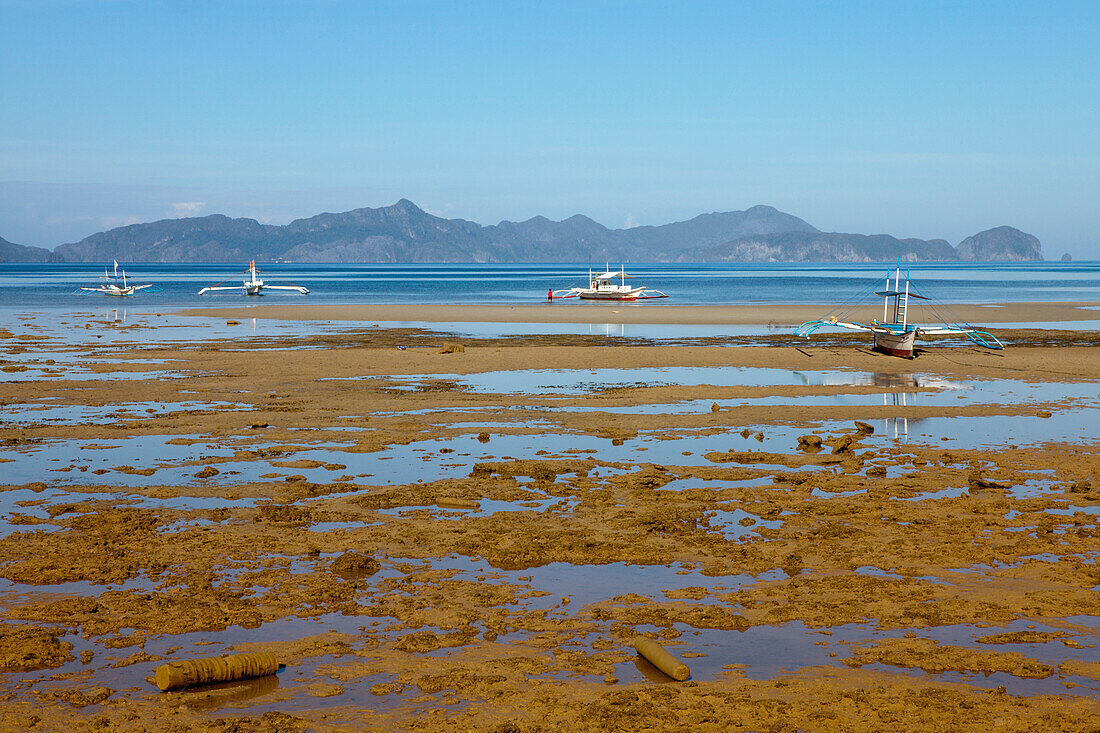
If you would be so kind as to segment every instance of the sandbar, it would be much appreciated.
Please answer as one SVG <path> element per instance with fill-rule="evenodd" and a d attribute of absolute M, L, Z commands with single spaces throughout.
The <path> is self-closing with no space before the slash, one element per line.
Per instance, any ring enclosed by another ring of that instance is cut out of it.
<path fill-rule="evenodd" d="M 563 302 L 505 305 L 438 304 L 260 304 L 254 302 L 181 311 L 181 315 L 260 318 L 285 320 L 459 322 L 681 324 L 706 325 L 796 325 L 826 316 L 836 305 L 788 305 L 780 304 L 687 306 L 651 302 L 628 303 Z M 959 304 L 940 306 L 940 312 L 954 314 L 957 320 L 975 324 L 1018 323 L 1100 320 L 1100 303 L 1084 302 L 1009 302 L 1000 304 Z M 936 323 L 939 317 L 920 306 L 919 301 L 911 301 L 910 320 L 915 323 Z M 848 311 L 847 317 L 865 321 L 882 317 L 881 307 L 864 306 Z"/>

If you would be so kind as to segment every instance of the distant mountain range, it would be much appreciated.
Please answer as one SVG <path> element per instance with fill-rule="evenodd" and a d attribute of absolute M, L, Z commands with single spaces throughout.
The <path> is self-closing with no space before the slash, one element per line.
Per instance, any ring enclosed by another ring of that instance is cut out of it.
<path fill-rule="evenodd" d="M 0 237 L 0 262 L 59 262 L 63 261 L 61 256 L 47 249 L 16 244 L 8 241 Z"/>
<path fill-rule="evenodd" d="M 64 262 L 220 262 L 244 260 L 352 263 L 361 262 L 609 262 L 836 261 L 1032 261 L 1042 260 L 1040 241 L 1028 234 L 1004 225 L 969 237 L 954 248 L 945 240 L 898 239 L 892 236 L 822 232 L 800 218 L 764 205 L 741 211 L 702 214 L 690 220 L 657 226 L 610 229 L 581 214 L 556 222 L 540 216 L 521 222 L 504 221 L 487 227 L 467 220 L 436 217 L 403 198 L 392 206 L 322 214 L 280 226 L 262 224 L 252 219 L 219 215 L 158 221 L 115 228 L 50 250 L 13 244 L 0 238 L 0 261 Z"/>

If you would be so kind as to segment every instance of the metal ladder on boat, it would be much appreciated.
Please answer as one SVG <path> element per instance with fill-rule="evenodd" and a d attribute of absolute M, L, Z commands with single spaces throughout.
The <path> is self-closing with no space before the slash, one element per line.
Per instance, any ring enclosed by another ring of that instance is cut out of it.
<path fill-rule="evenodd" d="M 906 283 L 904 291 L 900 291 L 900 268 L 896 276 L 893 291 L 890 293 L 889 284 L 889 275 L 887 278 L 887 296 L 894 296 L 893 323 L 902 325 L 904 327 L 907 323 L 906 316 L 909 293 L 909 282 L 907 277 Z"/>
<path fill-rule="evenodd" d="M 907 280 L 904 295 L 900 294 L 896 295 L 895 307 L 894 322 L 904 325 L 907 324 L 906 316 L 907 308 L 909 284 Z"/>

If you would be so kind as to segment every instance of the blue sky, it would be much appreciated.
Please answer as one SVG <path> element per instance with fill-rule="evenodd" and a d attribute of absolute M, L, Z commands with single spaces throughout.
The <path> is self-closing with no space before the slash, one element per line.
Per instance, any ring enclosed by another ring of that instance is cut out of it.
<path fill-rule="evenodd" d="M 537 2 L 69 2 L 62 0 L 0 0 L 0 237 L 47 247 L 122 223 L 193 214 L 224 213 L 278 223 L 314 213 L 388 204 L 405 196 L 433 213 L 491 223 L 541 214 L 558 219 L 580 212 L 610 226 L 665 223 L 705 212 L 771 204 L 826 230 L 959 239 L 1004 223 L 1038 235 L 1048 260 L 1068 251 L 1078 258 L 1100 259 L 1100 3 L 822 2 Z"/>

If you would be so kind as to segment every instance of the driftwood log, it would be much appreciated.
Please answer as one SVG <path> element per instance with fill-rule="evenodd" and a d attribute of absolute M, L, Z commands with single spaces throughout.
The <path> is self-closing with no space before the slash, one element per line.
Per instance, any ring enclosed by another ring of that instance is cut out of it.
<path fill-rule="evenodd" d="M 155 684 L 163 691 L 175 690 L 193 686 L 211 684 L 271 675 L 278 671 L 279 665 L 274 653 L 249 653 L 226 656 L 175 661 L 156 667 L 154 671 Z"/>

